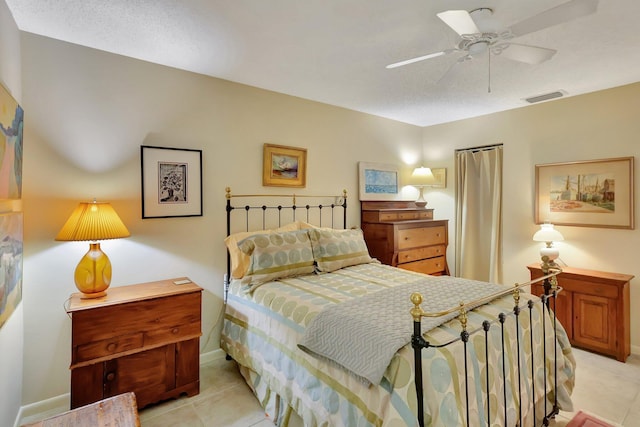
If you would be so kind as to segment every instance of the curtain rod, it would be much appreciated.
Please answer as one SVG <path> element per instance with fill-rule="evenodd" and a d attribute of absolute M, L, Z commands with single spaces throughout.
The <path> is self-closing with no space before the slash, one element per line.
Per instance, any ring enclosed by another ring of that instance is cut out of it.
<path fill-rule="evenodd" d="M 503 144 L 501 143 L 499 144 L 486 145 L 484 146 L 473 147 L 462 149 L 457 149 L 456 148 L 455 153 L 468 151 L 472 152 L 476 152 L 494 149 L 497 148 L 502 148 Z"/>

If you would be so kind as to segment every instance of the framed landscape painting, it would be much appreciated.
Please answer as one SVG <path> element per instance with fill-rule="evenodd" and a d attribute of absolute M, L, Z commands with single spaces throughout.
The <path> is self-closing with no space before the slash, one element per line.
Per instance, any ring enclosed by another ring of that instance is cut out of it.
<path fill-rule="evenodd" d="M 634 229 L 634 157 L 618 158 L 536 165 L 535 170 L 536 181 L 535 198 L 535 222 L 539 224 L 547 221 L 559 225 Z"/>
<path fill-rule="evenodd" d="M 302 188 L 306 187 L 307 150 L 303 148 L 284 146 L 265 143 L 263 149 L 263 186 L 293 187 Z"/>

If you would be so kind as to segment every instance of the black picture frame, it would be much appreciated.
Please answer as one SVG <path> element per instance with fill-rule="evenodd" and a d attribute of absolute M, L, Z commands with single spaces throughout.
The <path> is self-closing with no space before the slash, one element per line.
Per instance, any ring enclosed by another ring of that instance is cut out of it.
<path fill-rule="evenodd" d="M 186 217 L 203 216 L 202 202 L 203 198 L 202 181 L 202 150 L 152 146 L 142 145 L 141 150 L 141 191 L 142 219 L 153 218 Z"/>

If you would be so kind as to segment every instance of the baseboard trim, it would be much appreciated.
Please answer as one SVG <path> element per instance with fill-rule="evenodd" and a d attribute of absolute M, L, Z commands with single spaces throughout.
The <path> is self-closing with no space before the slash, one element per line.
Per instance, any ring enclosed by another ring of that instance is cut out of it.
<path fill-rule="evenodd" d="M 61 395 L 26 405 L 21 406 L 14 423 L 14 427 L 18 427 L 23 424 L 37 421 L 43 418 L 68 411 L 70 407 L 70 393 L 66 393 Z"/>
<path fill-rule="evenodd" d="M 25 423 L 34 422 L 44 418 L 68 411 L 70 407 L 70 393 L 66 393 L 61 395 L 44 400 L 25 405 L 20 408 L 13 426 L 18 427 Z M 222 359 L 226 357 L 226 352 L 221 349 L 217 349 L 206 353 L 201 353 L 199 359 L 200 366 L 207 364 L 214 361 Z"/>
<path fill-rule="evenodd" d="M 206 353 L 201 353 L 200 356 L 200 364 L 201 366 L 208 363 L 225 358 L 226 356 L 226 352 L 221 349 L 217 349 Z"/>

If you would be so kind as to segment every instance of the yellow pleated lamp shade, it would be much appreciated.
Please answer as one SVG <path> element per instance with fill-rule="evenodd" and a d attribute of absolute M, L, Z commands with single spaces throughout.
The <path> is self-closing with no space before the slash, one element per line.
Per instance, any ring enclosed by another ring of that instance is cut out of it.
<path fill-rule="evenodd" d="M 78 205 L 57 235 L 55 240 L 62 241 L 95 241 L 128 237 L 130 233 L 111 205 L 105 202 L 83 202 Z"/>

